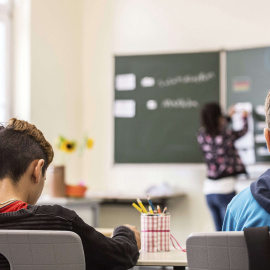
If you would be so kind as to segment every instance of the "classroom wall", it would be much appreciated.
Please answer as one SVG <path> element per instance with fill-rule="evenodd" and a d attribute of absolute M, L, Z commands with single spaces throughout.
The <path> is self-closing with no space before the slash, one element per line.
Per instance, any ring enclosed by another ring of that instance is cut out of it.
<path fill-rule="evenodd" d="M 53 144 L 58 135 L 66 136 L 69 139 L 79 139 L 83 136 L 81 128 L 82 122 L 82 21 L 82 1 L 76 0 L 31 0 L 31 81 L 31 121 L 41 129 L 48 140 Z M 81 177 L 81 161 L 75 153 L 67 157 L 55 152 L 55 163 L 59 164 L 63 162 L 68 163 L 66 175 L 68 182 L 73 183 L 80 181 Z"/>
<path fill-rule="evenodd" d="M 213 230 L 213 225 L 201 191 L 205 170 L 204 165 L 164 165 L 160 164 L 138 165 L 113 165 L 113 115 L 112 111 L 114 66 L 113 55 L 168 53 L 229 49 L 246 47 L 269 46 L 270 42 L 270 36 L 266 27 L 270 22 L 268 11 L 270 7 L 269 1 L 232 1 L 223 1 L 209 0 L 205 1 L 193 0 L 172 0 L 168 1 L 154 0 L 145 1 L 141 0 L 120 0 L 114 1 L 94 0 L 84 1 L 83 60 L 83 128 L 90 127 L 96 142 L 95 148 L 87 160 L 84 160 L 83 175 L 90 176 L 89 184 L 92 189 L 101 189 L 107 186 L 114 189 L 125 191 L 135 191 L 144 190 L 150 185 L 165 181 L 187 192 L 187 196 L 170 202 L 169 207 L 172 217 L 172 231 L 183 244 L 186 236 L 193 231 Z M 104 207 L 101 219 L 102 226 L 106 226 L 124 219 L 139 224 L 137 214 L 130 209 L 124 207 L 120 210 L 112 207 Z"/>
<path fill-rule="evenodd" d="M 111 1 L 95 0 L 90 1 L 84 0 L 83 43 L 83 128 L 90 127 L 92 133 L 96 140 L 96 146 L 90 157 L 85 162 L 90 164 L 90 168 L 84 165 L 84 175 L 89 174 L 89 168 L 91 177 L 90 181 L 92 188 L 103 188 L 105 184 L 122 183 L 126 173 L 131 177 L 125 184 L 130 185 L 138 185 L 131 179 L 137 179 L 136 173 L 142 168 L 151 175 L 155 173 L 156 165 L 132 165 L 121 165 L 113 166 L 113 116 L 112 112 L 114 64 L 113 55 L 168 53 L 194 51 L 217 50 L 247 47 L 266 46 L 270 44 L 270 37 L 265 31 L 265 26 L 269 24 L 270 18 L 267 14 L 270 4 L 267 0 L 257 2 L 240 0 L 236 1 L 220 1 L 210 0 L 202 2 L 198 0 L 190 1 L 183 0 L 167 1 L 152 0 L 148 1 L 132 0 L 128 1 L 124 0 Z M 158 166 L 164 169 L 163 173 L 165 178 L 171 178 L 170 173 L 178 170 L 178 165 L 167 171 L 168 165 Z M 177 183 L 183 182 L 176 179 Z"/>
<path fill-rule="evenodd" d="M 184 190 L 187 196 L 169 202 L 169 209 L 172 215 L 172 232 L 180 242 L 184 243 L 186 236 L 193 231 L 206 231 L 213 230 L 213 225 L 201 191 L 205 170 L 204 165 L 160 164 L 138 165 L 113 165 L 113 120 L 112 107 L 113 95 L 114 55 L 168 53 L 229 49 L 246 47 L 269 46 L 270 38 L 267 27 L 270 22 L 268 14 L 270 3 L 266 0 L 251 1 L 181 0 L 164 1 L 160 0 L 116 0 L 112 1 L 98 0 L 32 0 L 31 23 L 31 118 L 44 132 L 51 141 L 61 132 L 75 137 L 86 131 L 95 139 L 93 151 L 87 153 L 82 160 L 74 160 L 69 168 L 68 181 L 76 182 L 79 177 L 87 180 L 90 189 L 97 190 L 107 188 L 125 191 L 136 191 L 145 190 L 148 186 L 165 181 L 174 187 Z M 100 226 L 113 226 L 123 222 L 139 224 L 138 214 L 130 207 L 102 207 Z"/>

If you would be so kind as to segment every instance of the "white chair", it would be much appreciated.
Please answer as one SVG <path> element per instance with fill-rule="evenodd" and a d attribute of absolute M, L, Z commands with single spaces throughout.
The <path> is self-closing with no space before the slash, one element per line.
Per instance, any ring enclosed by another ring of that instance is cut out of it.
<path fill-rule="evenodd" d="M 85 261 L 82 243 L 80 237 L 75 233 L 67 231 L 53 231 L 31 230 L 0 230 L 0 253 L 8 260 L 11 270 L 85 270 Z"/>
<path fill-rule="evenodd" d="M 248 252 L 245 241 L 244 232 L 214 232 L 212 233 L 194 233 L 189 236 L 186 242 L 187 253 L 188 267 L 189 270 L 205 270 L 209 269 L 220 270 L 234 269 L 241 270 L 248 270 L 249 268 Z"/>

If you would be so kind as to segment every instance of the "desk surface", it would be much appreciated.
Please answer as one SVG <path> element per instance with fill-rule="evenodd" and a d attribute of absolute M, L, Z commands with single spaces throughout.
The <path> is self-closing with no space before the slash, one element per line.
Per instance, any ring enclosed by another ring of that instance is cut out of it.
<path fill-rule="evenodd" d="M 186 252 L 184 252 L 177 250 L 172 250 L 169 252 L 145 252 L 141 251 L 139 259 L 137 263 L 138 266 L 187 266 L 187 257 Z"/>
<path fill-rule="evenodd" d="M 169 252 L 145 252 L 141 251 L 140 254 L 139 261 L 138 259 L 137 265 L 146 266 L 187 266 L 187 259 L 186 252 L 178 251 L 180 250 L 174 250 L 174 249 Z M 104 235 L 110 238 L 113 232 L 113 228 L 94 228 L 98 231 Z"/>
<path fill-rule="evenodd" d="M 65 197 L 57 198 L 51 197 L 48 195 L 42 195 L 36 204 L 49 204 L 72 205 L 85 204 L 94 203 L 101 203 L 106 200 L 119 201 L 136 201 L 136 198 L 140 198 L 143 202 L 147 200 L 145 193 L 139 193 L 112 191 L 88 191 L 86 198 L 69 198 Z M 177 191 L 168 194 L 156 195 L 152 195 L 151 198 L 152 201 L 167 199 L 184 196 L 186 193 L 181 191 Z"/>
<path fill-rule="evenodd" d="M 98 228 L 100 227 L 94 229 L 98 230 L 97 231 L 108 237 L 112 237 L 111 236 L 114 230 L 113 228 Z"/>
<path fill-rule="evenodd" d="M 59 197 L 52 197 L 48 195 L 42 195 L 39 199 L 37 203 L 39 205 L 46 204 L 50 205 L 54 204 L 58 204 L 64 206 L 72 206 L 83 205 L 96 204 L 100 203 L 100 201 L 99 199 L 81 198 L 77 198 Z"/>

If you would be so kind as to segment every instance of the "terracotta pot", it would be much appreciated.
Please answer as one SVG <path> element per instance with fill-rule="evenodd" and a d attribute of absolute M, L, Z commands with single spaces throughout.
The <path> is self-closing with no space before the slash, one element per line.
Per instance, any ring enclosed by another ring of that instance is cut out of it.
<path fill-rule="evenodd" d="M 79 198 L 83 198 L 85 195 L 85 193 L 87 189 L 85 186 L 73 185 L 66 185 L 66 192 L 67 196 L 72 197 Z"/>
<path fill-rule="evenodd" d="M 66 197 L 66 193 L 65 174 L 65 166 L 51 166 L 48 171 L 47 173 L 47 177 L 49 182 L 50 192 L 50 196 L 55 197 Z"/>

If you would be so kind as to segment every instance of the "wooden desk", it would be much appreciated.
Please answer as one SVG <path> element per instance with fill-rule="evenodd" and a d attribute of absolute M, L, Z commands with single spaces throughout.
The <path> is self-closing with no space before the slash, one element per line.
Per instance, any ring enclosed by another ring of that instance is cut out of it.
<path fill-rule="evenodd" d="M 187 257 L 186 253 L 181 251 L 176 250 L 172 250 L 169 252 L 141 252 L 140 255 L 139 259 L 137 263 L 137 266 L 173 266 L 175 270 L 184 270 L 187 265 Z"/>
<path fill-rule="evenodd" d="M 97 231 L 108 237 L 112 237 L 111 236 L 114 230 L 113 228 L 95 228 L 96 230 Z"/>
<path fill-rule="evenodd" d="M 140 252 L 140 256 L 138 262 L 137 261 L 137 266 L 173 266 L 175 270 L 184 270 L 187 265 L 187 257 L 185 252 L 174 250 L 169 251 L 171 252 Z M 94 228 L 98 231 L 108 237 L 112 236 L 113 230 L 114 229 L 110 228 Z"/>
<path fill-rule="evenodd" d="M 87 191 L 87 197 L 75 199 L 76 198 L 65 198 L 67 197 L 59 198 L 53 198 L 48 195 L 42 195 L 36 204 L 41 205 L 52 205 L 57 204 L 75 211 L 77 211 L 80 209 L 87 209 L 92 215 L 92 223 L 85 222 L 94 227 L 99 227 L 99 223 L 100 205 L 105 204 L 109 205 L 110 204 L 126 204 L 130 205 L 134 202 L 136 202 L 136 198 L 140 198 L 145 205 L 148 204 L 147 199 L 145 193 L 139 193 L 112 191 Z M 162 207 L 164 207 L 169 199 L 180 197 L 185 195 L 185 193 L 177 191 L 170 194 L 166 194 L 157 196 L 151 196 L 151 200 L 155 205 L 158 204 Z"/>

